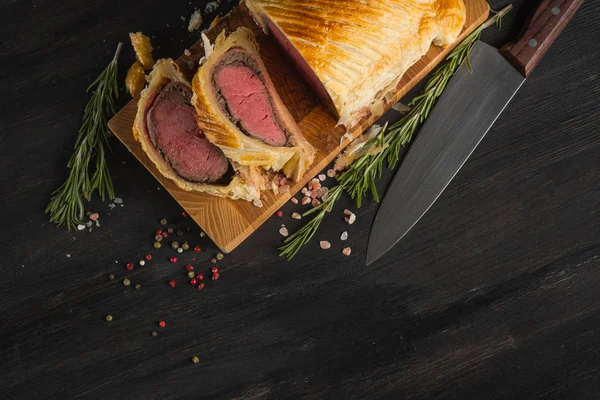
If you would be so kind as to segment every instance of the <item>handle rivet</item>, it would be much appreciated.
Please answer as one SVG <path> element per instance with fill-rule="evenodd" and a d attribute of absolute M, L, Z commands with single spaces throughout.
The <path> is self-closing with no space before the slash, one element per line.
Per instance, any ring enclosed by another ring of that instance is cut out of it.
<path fill-rule="evenodd" d="M 560 9 L 559 7 L 556 7 L 552 8 L 552 13 L 555 15 L 559 15 L 560 13 Z"/>
<path fill-rule="evenodd" d="M 537 40 L 535 39 L 531 39 L 528 43 L 530 47 L 536 47 L 537 45 Z"/>

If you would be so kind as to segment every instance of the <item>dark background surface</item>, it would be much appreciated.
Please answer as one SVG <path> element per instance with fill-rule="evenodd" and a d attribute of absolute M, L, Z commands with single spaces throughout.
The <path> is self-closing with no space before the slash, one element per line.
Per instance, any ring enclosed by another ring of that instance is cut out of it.
<path fill-rule="evenodd" d="M 90 232 L 68 232 L 49 223 L 43 212 L 51 192 L 68 176 L 66 166 L 88 97 L 84 90 L 110 60 L 119 40 L 126 43 L 120 62 L 121 76 L 134 59 L 126 33 L 139 30 L 155 37 L 155 57 L 178 56 L 200 36 L 187 33 L 185 18 L 205 2 L 171 1 L 4 1 L 0 2 L 0 124 L 2 128 L 0 216 L 3 223 L 0 295 L 0 399 L 85 398 L 134 399 L 208 398 L 245 399 L 317 398 L 596 399 L 600 394 L 600 145 L 598 100 L 600 95 L 600 2 L 587 0 L 449 188 L 419 224 L 398 246 L 371 267 L 365 267 L 367 237 L 378 206 L 370 201 L 357 212 L 358 222 L 350 228 L 343 223 L 340 210 L 354 205 L 345 198 L 323 225 L 315 240 L 290 263 L 277 257 L 278 227 L 283 221 L 292 229 L 300 224 L 289 218 L 293 205 L 286 206 L 284 220 L 273 217 L 237 250 L 219 263 L 222 278 L 200 293 L 187 283 L 182 266 L 196 256 L 197 271 L 207 272 L 217 249 L 188 221 L 183 221 L 177 204 L 116 140 L 108 158 L 117 193 L 125 205 L 111 210 L 106 202 L 92 201 L 87 208 L 100 213 L 101 226 Z M 178 227 L 191 227 L 185 237 L 206 249 L 200 255 L 185 254 L 176 265 L 168 263 L 171 248 L 152 249 L 152 236 L 162 216 Z M 517 33 L 526 1 L 517 1 L 500 34 L 489 28 L 483 39 L 497 45 Z M 136 261 L 150 251 L 154 260 L 128 274 L 123 264 Z M 353 256 L 343 257 L 338 236 L 347 228 Z M 331 251 L 319 250 L 316 241 L 327 238 L 334 244 Z M 138 290 L 121 285 L 124 276 L 143 286 Z M 379 185 L 383 191 L 393 175 L 388 170 Z M 492 7 L 497 10 L 509 2 L 492 0 Z M 174 290 L 167 285 L 169 278 L 179 281 Z M 156 326 L 161 318 L 168 323 L 164 330 Z M 111 324 L 103 320 L 108 313 L 115 317 Z M 106 278 L 111 271 L 118 277 L 114 282 Z M 201 361 L 196 365 L 189 360 L 196 354 Z"/>

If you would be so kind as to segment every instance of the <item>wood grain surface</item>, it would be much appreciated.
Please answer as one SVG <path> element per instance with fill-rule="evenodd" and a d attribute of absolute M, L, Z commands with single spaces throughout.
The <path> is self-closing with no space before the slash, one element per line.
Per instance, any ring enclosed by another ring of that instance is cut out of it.
<path fill-rule="evenodd" d="M 276 256 L 282 222 L 292 231 L 302 224 L 289 216 L 301 208 L 286 203 L 283 218 L 272 217 L 218 265 L 222 276 L 200 292 L 187 283 L 183 266 L 189 262 L 208 277 L 217 249 L 190 219 L 182 220 L 181 207 L 116 138 L 111 139 L 112 153 L 106 157 L 122 207 L 94 198 L 85 208 L 100 213 L 100 225 L 91 231 L 70 232 L 49 223 L 44 211 L 51 193 L 67 178 L 67 165 L 88 97 L 84 90 L 109 62 L 119 41 L 128 41 L 128 31 L 141 31 L 153 37 L 156 58 L 177 55 L 197 41 L 198 33 L 187 33 L 187 20 L 195 8 L 205 9 L 206 1 L 33 0 L 0 2 L 0 171 L 0 244 L 0 400 L 79 399 L 245 399 L 368 399 L 587 400 L 600 398 L 600 147 L 598 99 L 600 92 L 600 1 L 586 0 L 449 187 L 409 235 L 377 263 L 365 268 L 367 239 L 378 205 L 369 199 L 359 210 L 345 195 L 326 219 L 312 242 L 290 263 Z M 174 254 L 169 245 L 154 251 L 151 240 L 163 216 L 175 227 L 183 227 L 189 243 L 203 246 L 203 253 L 184 253 L 175 265 L 167 259 Z M 488 29 L 482 39 L 498 47 L 516 37 L 534 1 L 520 0 L 503 22 L 502 30 Z M 135 56 L 126 45 L 120 59 L 120 84 Z M 153 260 L 129 273 L 124 263 L 136 262 L 148 252 Z M 352 209 L 359 217 L 352 227 L 343 222 L 343 208 Z M 383 194 L 395 172 L 386 170 L 377 187 Z M 206 16 L 204 26 L 235 3 L 225 1 L 219 10 Z M 500 10 L 509 1 L 491 0 L 491 9 Z M 319 249 L 318 239 L 332 242 L 329 252 Z M 353 247 L 350 258 L 340 254 L 343 246 Z M 125 276 L 141 289 L 121 285 Z M 342 230 L 350 233 L 347 242 L 338 241 Z M 156 326 L 161 318 L 168 323 L 163 330 Z M 170 279 L 178 280 L 175 289 L 167 286 Z M 121 106 L 130 100 L 122 91 Z"/>
<path fill-rule="evenodd" d="M 291 185 L 289 193 L 277 195 L 270 191 L 264 193 L 267 198 L 262 208 L 258 208 L 249 202 L 216 197 L 204 193 L 183 191 L 172 181 L 162 176 L 133 137 L 132 128 L 137 110 L 137 99 L 132 100 L 110 121 L 109 126 L 115 134 L 210 237 L 222 251 L 228 253 L 234 249 L 277 211 L 310 180 L 326 167 L 350 141 L 341 139 L 346 132 L 342 127 L 336 127 L 337 119 L 318 101 L 293 64 L 279 48 L 273 38 L 266 36 L 251 18 L 243 2 L 212 28 L 206 35 L 213 41 L 223 29 L 230 33 L 240 27 L 251 28 L 259 44 L 261 56 L 279 94 L 298 124 L 303 135 L 316 149 L 315 161 L 301 180 Z M 386 95 L 386 111 L 433 69 L 453 47 L 441 48 L 432 45 L 429 52 L 409 69 L 394 91 Z M 483 0 L 467 0 L 467 17 L 464 28 L 457 42 L 470 33 L 488 17 L 489 5 Z M 189 77 L 193 76 L 199 59 L 204 55 L 203 43 L 200 39 L 191 48 L 192 55 L 180 57 L 178 61 Z M 365 117 L 358 126 L 349 132 L 355 138 L 375 122 L 376 117 Z"/>

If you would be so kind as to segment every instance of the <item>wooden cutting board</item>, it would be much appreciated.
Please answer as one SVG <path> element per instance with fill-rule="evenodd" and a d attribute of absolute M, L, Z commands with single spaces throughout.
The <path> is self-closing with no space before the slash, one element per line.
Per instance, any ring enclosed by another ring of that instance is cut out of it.
<path fill-rule="evenodd" d="M 337 119 L 321 105 L 294 66 L 279 49 L 274 41 L 260 30 L 249 15 L 245 4 L 241 4 L 229 14 L 214 24 L 206 33 L 212 42 L 223 29 L 231 32 L 242 26 L 252 29 L 258 41 L 262 58 L 278 92 L 298 124 L 305 137 L 317 150 L 314 164 L 301 181 L 291 186 L 291 193 L 275 195 L 271 192 L 265 192 L 267 199 L 261 209 L 245 201 L 236 201 L 212 196 L 202 193 L 183 191 L 170 180 L 163 177 L 143 151 L 139 143 L 133 139 L 132 128 L 137 109 L 137 97 L 131 101 L 110 120 L 109 127 L 114 133 L 133 154 L 155 177 L 210 237 L 223 252 L 229 252 L 234 249 L 270 217 L 311 179 L 323 170 L 349 142 L 339 143 L 346 130 L 336 126 Z M 386 111 L 421 80 L 450 52 L 453 46 L 443 49 L 433 45 L 426 55 L 408 70 L 394 92 L 387 95 Z M 489 7 L 485 0 L 466 0 L 467 18 L 463 32 L 456 43 L 460 41 L 484 21 L 488 17 Z M 190 48 L 191 56 L 182 56 L 177 61 L 190 79 L 204 51 L 201 39 Z M 376 121 L 375 117 L 365 118 L 350 134 L 355 138 Z"/>

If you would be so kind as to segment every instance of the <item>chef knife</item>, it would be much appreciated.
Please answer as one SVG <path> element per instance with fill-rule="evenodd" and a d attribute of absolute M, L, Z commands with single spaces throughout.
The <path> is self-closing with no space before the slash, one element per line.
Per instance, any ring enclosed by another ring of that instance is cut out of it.
<path fill-rule="evenodd" d="M 438 198 L 466 161 L 525 80 L 583 2 L 583 0 L 542 0 L 527 22 L 525 28 L 517 41 L 503 46 L 500 50 L 481 42 L 474 47 L 470 56 L 471 71 L 465 63 L 461 66 L 436 104 L 406 156 L 386 194 L 375 220 L 368 246 L 367 266 L 378 259 L 406 235 Z"/>

